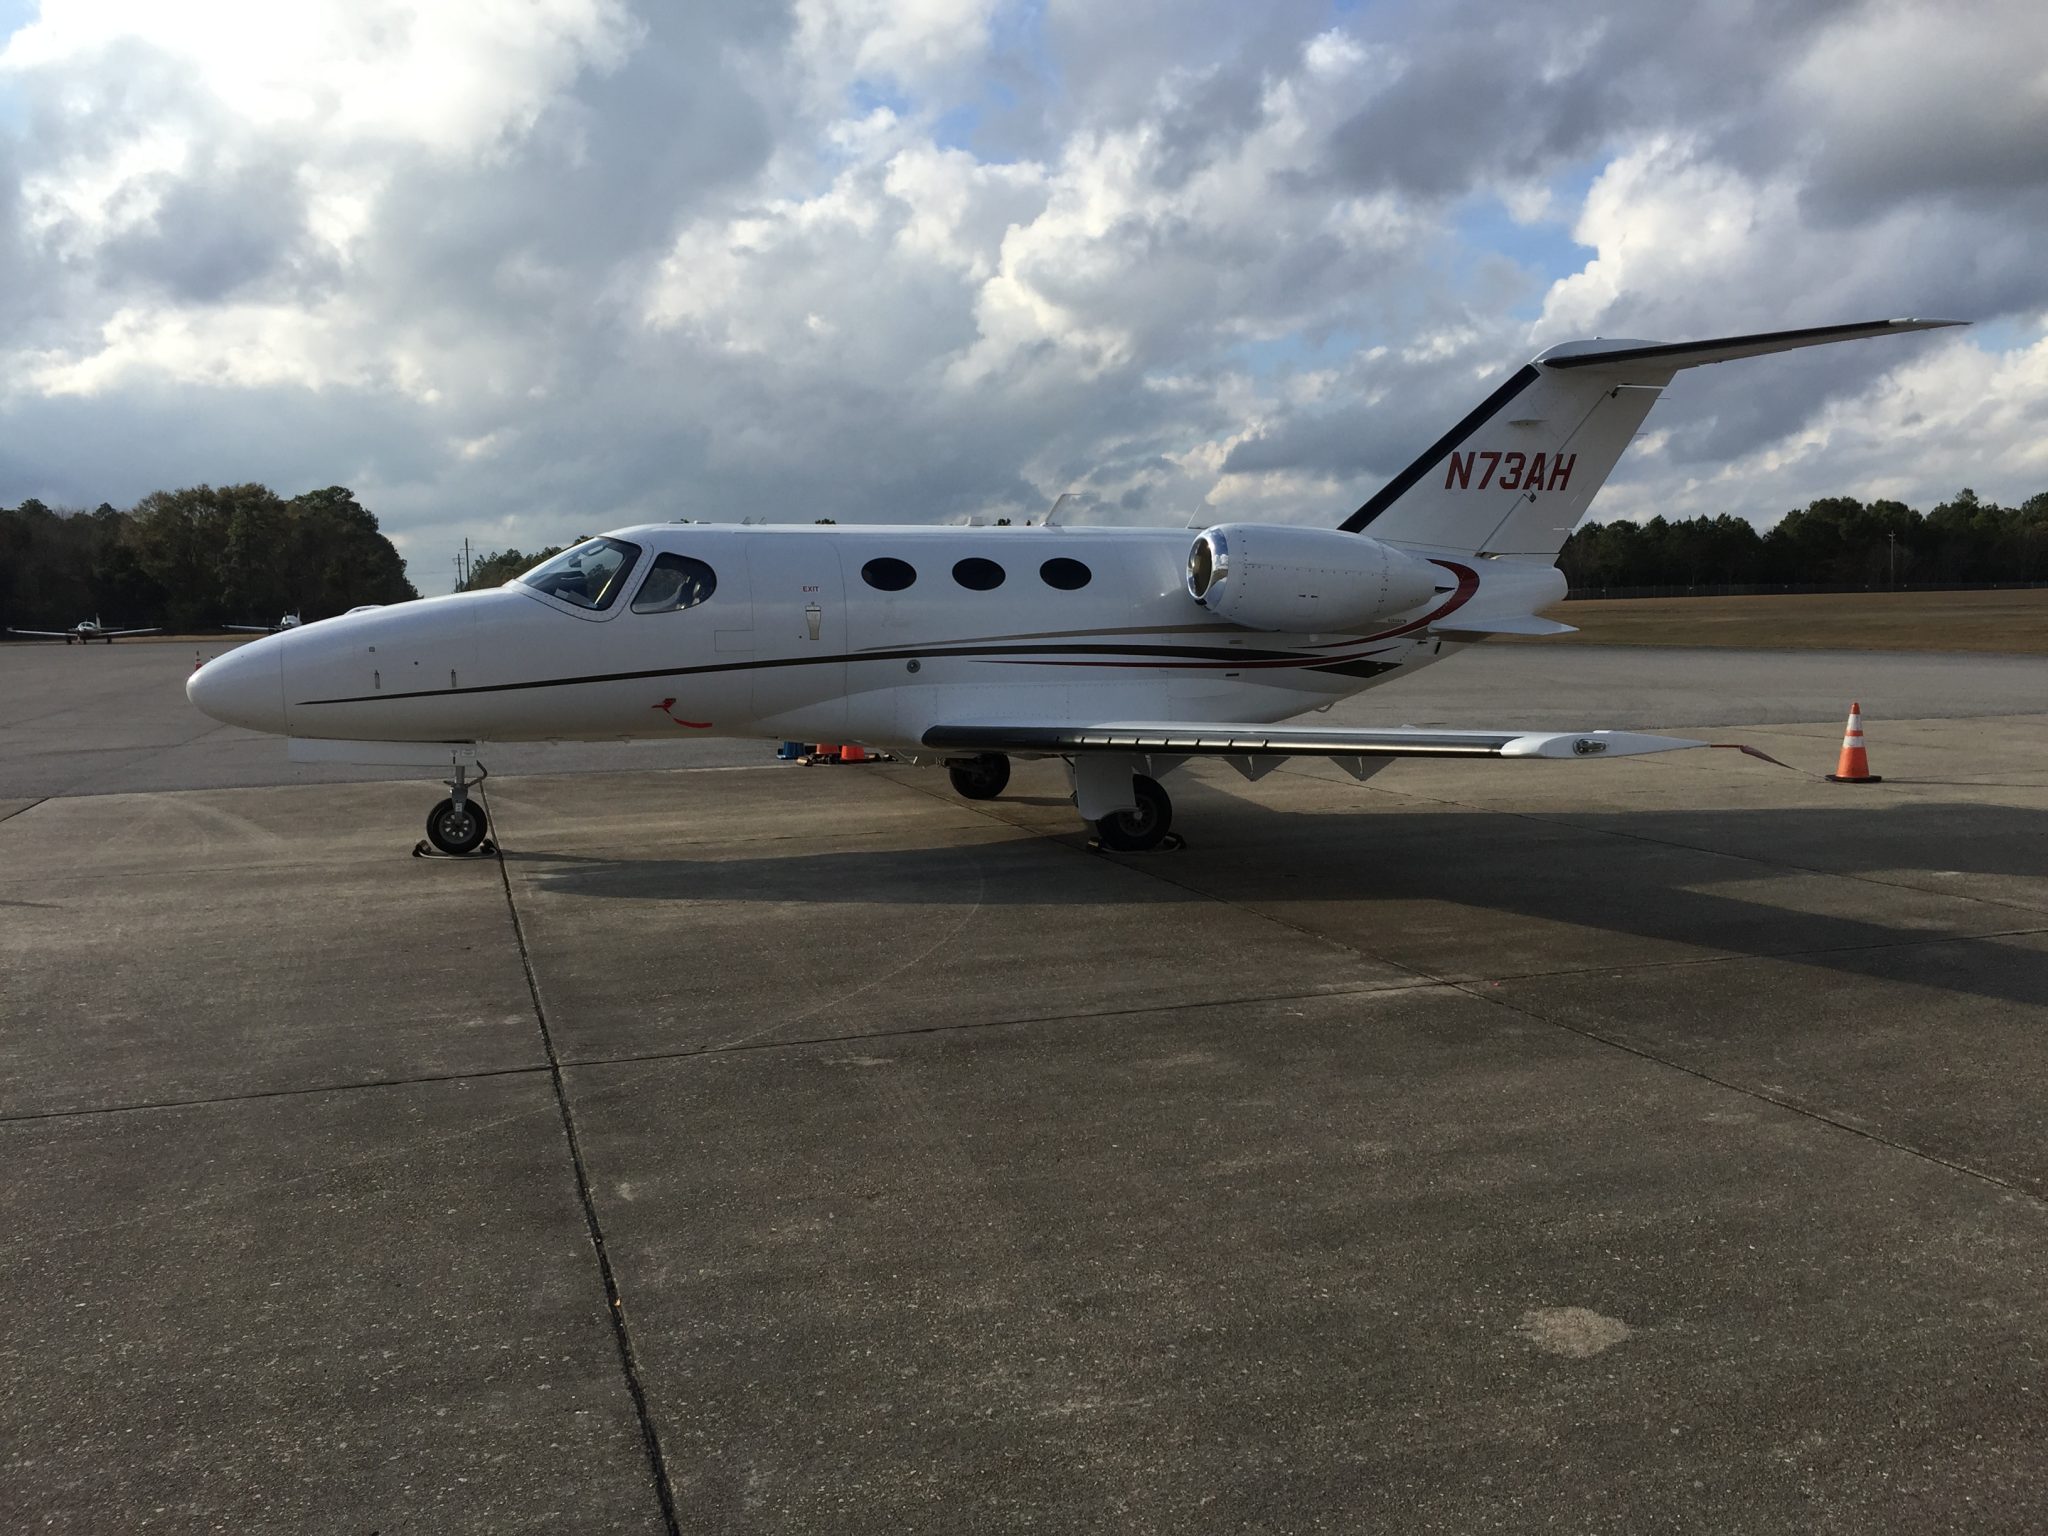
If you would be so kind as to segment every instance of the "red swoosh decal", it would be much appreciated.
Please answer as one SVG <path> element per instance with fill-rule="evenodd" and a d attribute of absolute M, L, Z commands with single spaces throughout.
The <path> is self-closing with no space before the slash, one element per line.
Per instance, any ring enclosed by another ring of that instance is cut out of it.
<path fill-rule="evenodd" d="M 672 696 L 650 707 L 664 713 L 677 724 L 694 729 L 711 729 L 712 722 L 698 722 L 684 719 L 673 714 L 672 706 L 677 702 Z"/>

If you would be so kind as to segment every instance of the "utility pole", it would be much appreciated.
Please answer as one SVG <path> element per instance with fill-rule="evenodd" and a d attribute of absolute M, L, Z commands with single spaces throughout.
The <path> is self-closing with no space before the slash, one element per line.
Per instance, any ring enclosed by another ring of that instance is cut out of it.
<path fill-rule="evenodd" d="M 1887 536 L 1890 544 L 1889 585 L 1890 590 L 1896 590 L 1896 532 L 1889 532 Z"/>

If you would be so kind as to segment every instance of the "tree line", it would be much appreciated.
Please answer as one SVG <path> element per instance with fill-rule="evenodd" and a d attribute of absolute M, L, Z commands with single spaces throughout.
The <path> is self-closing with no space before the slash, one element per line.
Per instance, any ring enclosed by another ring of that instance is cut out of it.
<path fill-rule="evenodd" d="M 468 579 L 458 584 L 457 591 L 473 591 L 498 587 L 552 558 L 569 546 L 547 546 L 531 554 L 523 553 L 515 547 L 480 556 L 471 563 Z"/>
<path fill-rule="evenodd" d="M 1966 488 L 1925 514 L 1894 500 L 1861 501 L 1850 497 L 1824 497 L 1788 514 L 1766 533 L 1737 515 L 1586 524 L 1573 532 L 1557 559 L 1575 593 L 1603 588 L 1820 585 L 1852 588 L 2048 581 L 2048 493 L 2037 494 L 2017 507 L 2001 507 Z"/>
<path fill-rule="evenodd" d="M 346 487 L 330 486 L 285 499 L 264 485 L 251 484 L 153 492 L 125 511 L 104 503 L 93 511 L 56 511 L 32 499 L 13 509 L 0 508 L 0 625 L 56 630 L 95 615 L 116 626 L 206 630 L 228 624 L 273 623 L 289 612 L 311 621 L 363 604 L 400 602 L 420 595 L 406 578 L 402 559 L 371 514 Z"/>

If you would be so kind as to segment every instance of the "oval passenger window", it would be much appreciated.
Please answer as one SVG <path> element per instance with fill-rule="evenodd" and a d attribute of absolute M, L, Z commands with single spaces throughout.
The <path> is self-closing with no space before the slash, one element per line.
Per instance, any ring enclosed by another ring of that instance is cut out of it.
<path fill-rule="evenodd" d="M 956 563 L 953 569 L 953 577 L 958 584 L 971 590 L 986 591 L 999 587 L 1005 579 L 1005 570 L 994 561 L 979 557 L 969 557 Z"/>
<path fill-rule="evenodd" d="M 892 592 L 906 590 L 916 581 L 916 570 L 905 561 L 891 557 L 879 557 L 868 561 L 861 568 L 862 578 L 867 585 L 878 590 Z"/>
<path fill-rule="evenodd" d="M 1057 589 L 1071 591 L 1080 589 L 1088 585 L 1093 576 L 1090 569 L 1080 561 L 1066 557 L 1056 557 L 1043 563 L 1040 570 L 1041 578 L 1047 585 Z"/>

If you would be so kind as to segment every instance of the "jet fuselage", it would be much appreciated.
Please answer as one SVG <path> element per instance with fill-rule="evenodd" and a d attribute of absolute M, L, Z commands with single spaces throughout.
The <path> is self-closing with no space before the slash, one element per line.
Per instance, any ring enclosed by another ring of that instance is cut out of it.
<path fill-rule="evenodd" d="M 762 527 L 659 523 L 605 536 L 634 550 L 601 608 L 522 583 L 351 614 L 254 641 L 193 674 L 189 692 L 208 712 L 251 728 L 303 738 L 390 741 L 586 740 L 709 735 L 862 742 L 914 753 L 929 726 L 979 720 L 1283 720 L 1425 664 L 1457 647 L 1436 631 L 1454 616 L 1527 615 L 1563 596 L 1563 577 L 1551 566 L 1418 551 L 1442 573 L 1433 597 L 1358 634 L 1271 633 L 1221 621 L 1188 594 L 1187 561 L 1197 530 L 1039 527 Z M 662 555 L 703 568 L 689 606 L 638 612 Z"/>

